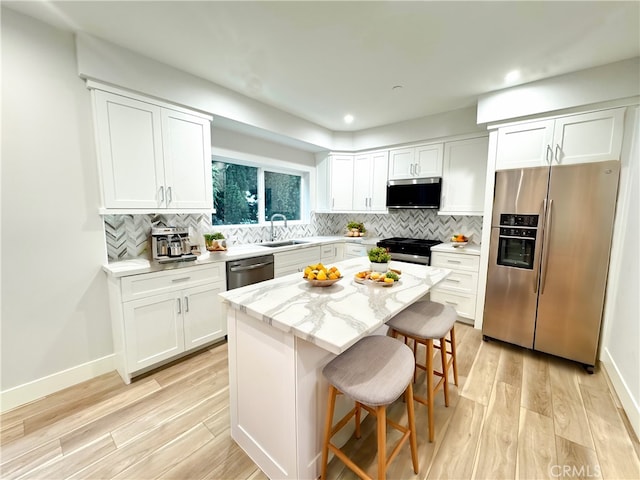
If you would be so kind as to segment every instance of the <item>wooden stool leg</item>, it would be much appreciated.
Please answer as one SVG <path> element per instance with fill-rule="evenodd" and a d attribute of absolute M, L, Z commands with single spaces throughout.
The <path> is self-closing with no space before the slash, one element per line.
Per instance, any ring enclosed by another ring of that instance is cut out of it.
<path fill-rule="evenodd" d="M 433 418 L 434 402 L 433 379 L 433 340 L 428 339 L 426 343 L 426 368 L 427 390 L 427 401 L 429 429 L 429 441 L 433 443 L 434 437 L 434 422 Z"/>
<path fill-rule="evenodd" d="M 413 352 L 414 360 L 417 364 L 417 347 L 418 343 L 416 339 L 414 337 L 413 339 Z M 414 367 L 413 383 L 416 383 L 417 379 L 417 371 L 418 369 Z"/>
<path fill-rule="evenodd" d="M 327 411 L 325 420 L 324 435 L 322 450 L 322 457 L 321 480 L 326 480 L 326 476 L 328 461 L 328 447 L 331 434 L 332 424 L 335 407 L 335 402 L 337 393 L 337 389 L 332 385 L 330 383 L 327 404 Z"/>
<path fill-rule="evenodd" d="M 454 384 L 458 387 L 458 372 L 457 368 L 456 349 L 455 330 L 455 326 L 453 326 L 449 333 L 450 333 L 451 345 L 451 351 L 453 368 L 454 380 Z"/>
<path fill-rule="evenodd" d="M 378 475 L 378 480 L 385 480 L 386 476 L 386 406 L 376 406 L 377 428 L 377 453 Z"/>
<path fill-rule="evenodd" d="M 447 354 L 446 337 L 444 337 L 439 340 L 440 342 L 440 349 L 442 366 L 443 384 L 445 404 L 446 408 L 449 406 L 448 383 L 448 367 Z"/>
<path fill-rule="evenodd" d="M 356 424 L 355 429 L 355 437 L 358 439 L 362 438 L 361 437 L 361 430 L 360 426 L 361 420 L 361 405 L 358 401 L 355 404 L 356 411 L 355 412 L 355 420 Z"/>
<path fill-rule="evenodd" d="M 410 442 L 412 461 L 415 475 L 419 473 L 419 469 L 417 453 L 417 440 L 415 422 L 415 418 L 413 398 L 413 390 L 412 385 L 410 382 L 405 392 L 405 396 L 407 405 L 407 411 L 409 428 L 411 429 L 410 438 Z"/>

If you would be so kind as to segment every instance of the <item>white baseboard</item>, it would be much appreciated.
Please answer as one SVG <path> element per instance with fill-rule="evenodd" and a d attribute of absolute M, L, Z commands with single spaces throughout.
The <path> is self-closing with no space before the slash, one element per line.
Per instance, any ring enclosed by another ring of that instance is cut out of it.
<path fill-rule="evenodd" d="M 640 438 L 640 407 L 638 404 L 638 400 L 634 398 L 619 370 L 608 349 L 604 348 L 601 356 L 601 360 L 623 408 L 637 437 Z"/>
<path fill-rule="evenodd" d="M 0 412 L 4 412 L 19 406 L 33 401 L 79 383 L 109 372 L 115 370 L 115 354 L 110 355 L 85 363 L 21 385 L 0 392 Z"/>

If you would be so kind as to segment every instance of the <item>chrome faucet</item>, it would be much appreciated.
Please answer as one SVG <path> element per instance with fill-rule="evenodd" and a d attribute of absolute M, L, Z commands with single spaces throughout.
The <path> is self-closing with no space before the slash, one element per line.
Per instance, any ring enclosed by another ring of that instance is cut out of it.
<path fill-rule="evenodd" d="M 284 226 L 286 229 L 287 225 L 287 220 L 285 216 L 282 214 L 276 213 L 271 216 L 270 220 L 271 224 L 270 229 L 270 240 L 273 241 L 275 240 L 274 229 L 274 219 L 279 218 L 283 219 L 284 221 Z"/>

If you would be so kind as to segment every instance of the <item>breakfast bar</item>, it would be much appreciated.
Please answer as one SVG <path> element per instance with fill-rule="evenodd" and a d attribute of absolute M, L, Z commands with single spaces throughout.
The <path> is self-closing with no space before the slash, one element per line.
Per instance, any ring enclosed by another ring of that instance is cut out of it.
<path fill-rule="evenodd" d="M 373 334 L 386 334 L 385 322 L 413 303 L 419 300 L 435 285 L 446 277 L 450 270 L 392 261 L 390 267 L 401 272 L 399 281 L 385 286 L 376 282 L 356 283 L 355 273 L 369 268 L 368 258 L 362 257 L 337 263 L 343 279 L 328 287 L 315 287 L 302 278 L 302 272 L 229 291 L 220 294 L 225 301 L 228 326 L 230 404 L 231 435 L 270 479 L 315 479 L 319 476 L 322 428 L 327 386 L 321 370 L 327 362 L 365 336 Z M 348 400 L 343 399 L 345 411 L 349 409 Z"/>

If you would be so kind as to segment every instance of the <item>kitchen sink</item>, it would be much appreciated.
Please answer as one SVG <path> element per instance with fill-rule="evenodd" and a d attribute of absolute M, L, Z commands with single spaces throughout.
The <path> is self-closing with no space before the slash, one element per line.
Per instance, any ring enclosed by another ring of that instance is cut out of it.
<path fill-rule="evenodd" d="M 271 242 L 259 244 L 262 246 L 269 247 L 276 247 L 289 246 L 308 243 L 310 243 L 306 241 L 296 240 L 285 240 L 287 241 Z"/>

